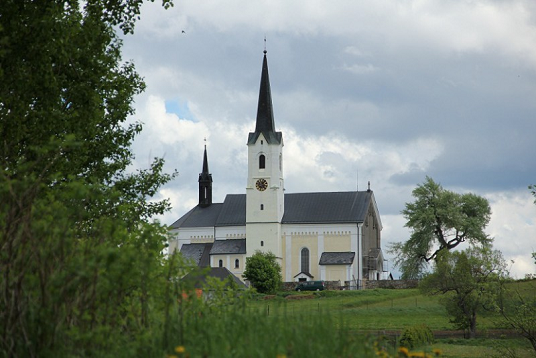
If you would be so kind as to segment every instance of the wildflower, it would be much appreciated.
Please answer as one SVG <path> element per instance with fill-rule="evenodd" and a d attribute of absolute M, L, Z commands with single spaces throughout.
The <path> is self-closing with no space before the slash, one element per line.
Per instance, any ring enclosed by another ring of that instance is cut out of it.
<path fill-rule="evenodd" d="M 406 356 L 407 357 L 409 353 L 409 350 L 405 347 L 399 347 L 398 350 L 398 352 L 404 356 Z"/>
<path fill-rule="evenodd" d="M 430 356 L 424 352 L 411 352 L 410 354 L 409 352 L 409 357 L 413 357 L 426 358 L 430 358 Z"/>
<path fill-rule="evenodd" d="M 441 354 L 441 350 L 439 349 L 434 349 L 432 350 L 433 352 L 436 356 L 440 356 Z"/>
<path fill-rule="evenodd" d="M 183 346 L 178 346 L 175 348 L 175 352 L 181 354 L 185 352 L 185 347 Z"/>
<path fill-rule="evenodd" d="M 277 353 L 276 358 L 286 358 L 286 355 L 284 354 L 278 354 Z"/>

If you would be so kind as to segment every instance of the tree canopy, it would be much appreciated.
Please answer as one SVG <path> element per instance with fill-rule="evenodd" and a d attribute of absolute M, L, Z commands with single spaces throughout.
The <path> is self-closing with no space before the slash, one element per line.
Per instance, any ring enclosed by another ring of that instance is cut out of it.
<path fill-rule="evenodd" d="M 452 251 L 444 250 L 438 253 L 434 271 L 430 274 L 424 277 L 419 286 L 420 289 L 429 294 L 440 294 L 444 295 L 441 301 L 445 306 L 452 322 L 460 329 L 468 330 L 471 338 L 476 338 L 477 318 L 482 309 L 494 309 L 502 288 L 501 284 L 506 274 L 506 266 L 500 251 L 491 249 L 489 245 L 480 246 L 476 245 L 462 251 Z"/>
<path fill-rule="evenodd" d="M 491 211 L 488 201 L 482 197 L 471 193 L 461 194 L 447 190 L 427 176 L 425 182 L 417 186 L 412 193 L 415 201 L 407 204 L 402 212 L 407 221 L 405 226 L 411 229 L 411 236 L 406 242 L 393 244 L 390 250 L 395 253 L 397 258 L 395 264 L 400 267 L 404 278 L 416 278 L 421 275 L 427 262 L 436 258 L 437 254 L 444 250 L 451 250 L 466 241 L 475 244 L 489 244 L 492 240 L 484 231 L 490 219 Z"/>
<path fill-rule="evenodd" d="M 122 335 L 139 337 L 151 323 L 151 308 L 165 303 L 164 289 L 170 282 L 166 277 L 179 267 L 163 256 L 168 234 L 164 226 L 149 221 L 152 216 L 168 210 L 170 202 L 152 200 L 158 189 L 176 174 L 163 174 L 163 160 L 156 157 L 149 168 L 133 172 L 129 168 L 133 159 L 131 143 L 142 128 L 141 123 L 126 124 L 128 117 L 134 113 L 132 99 L 144 89 L 144 83 L 132 64 L 121 59 L 121 41 L 116 30 L 132 34 L 143 0 L 34 1 L 24 0 L 4 0 L 0 6 L 0 290 L 0 349 L 8 356 L 57 355 L 61 349 L 65 355 L 85 355 L 90 347 L 110 352 L 114 339 Z M 162 0 L 165 7 L 172 3 L 168 0 Z"/>
<path fill-rule="evenodd" d="M 255 289 L 261 293 L 274 293 L 280 286 L 282 281 L 281 268 L 274 254 L 270 252 L 265 253 L 257 250 L 251 257 L 246 258 L 246 266 L 243 275 L 245 279 L 250 281 Z"/>

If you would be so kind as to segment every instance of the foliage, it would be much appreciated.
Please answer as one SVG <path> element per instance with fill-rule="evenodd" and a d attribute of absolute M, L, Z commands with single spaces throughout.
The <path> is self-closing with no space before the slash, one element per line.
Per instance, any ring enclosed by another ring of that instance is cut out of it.
<path fill-rule="evenodd" d="M 431 330 L 427 325 L 422 324 L 408 327 L 402 331 L 399 341 L 401 347 L 402 346 L 411 349 L 425 345 L 433 344 L 434 338 L 433 334 Z"/>
<path fill-rule="evenodd" d="M 536 352 L 536 299 L 534 295 L 536 291 L 536 284 L 532 281 L 525 282 L 525 287 L 513 286 L 504 289 L 497 306 L 500 313 L 506 326 L 510 327 L 516 330 L 520 335 L 528 340 Z"/>
<path fill-rule="evenodd" d="M 407 220 L 406 226 L 412 230 L 410 238 L 406 242 L 392 244 L 389 251 L 395 255 L 395 265 L 401 269 L 403 279 L 420 278 L 429 261 L 435 259 L 439 252 L 453 249 L 463 242 L 467 241 L 472 244 L 487 244 L 492 240 L 485 234 L 484 230 L 490 219 L 491 211 L 488 201 L 484 198 L 471 193 L 459 194 L 445 189 L 427 176 L 425 182 L 413 190 L 412 194 L 415 199 L 413 203 L 407 203 L 402 213 Z"/>
<path fill-rule="evenodd" d="M 531 293 L 527 295 L 523 295 L 518 288 L 513 290 L 509 290 L 502 296 L 498 308 L 506 324 L 511 327 L 517 330 L 521 336 L 527 339 L 530 343 L 536 352 L 536 299 L 533 293 L 536 289 L 531 282 L 532 286 Z M 529 188 L 532 194 L 536 196 L 536 186 L 532 184 Z M 536 265 L 536 252 L 532 252 L 532 257 L 535 261 Z M 529 273 L 526 277 L 532 277 Z"/>
<path fill-rule="evenodd" d="M 115 28 L 131 33 L 140 10 L 142 0 L 43 1 L 5 0 L 0 7 L 0 248 L 0 350 L 7 356 L 66 355 L 97 355 L 97 351 L 110 353 L 118 342 L 136 341 L 142 346 L 148 329 L 162 320 L 172 292 L 170 278 L 180 274 L 184 266 L 176 255 L 166 259 L 163 254 L 168 239 L 166 227 L 148 221 L 150 217 L 168 210 L 169 202 L 151 200 L 160 187 L 175 176 L 162 173 L 163 160 L 156 158 L 149 168 L 132 173 L 128 169 L 134 157 L 129 146 L 141 129 L 141 123 L 126 125 L 127 117 L 133 114 L 132 98 L 144 89 L 144 84 L 131 63 L 121 63 L 121 43 Z"/>
<path fill-rule="evenodd" d="M 456 252 L 443 251 L 437 256 L 435 271 L 424 278 L 419 287 L 425 293 L 433 295 L 438 294 L 443 294 L 443 302 L 453 323 L 460 329 L 468 330 L 471 338 L 476 337 L 477 315 L 484 309 L 492 309 L 501 291 L 501 283 L 504 278 L 506 266 L 500 251 L 493 250 L 488 246 L 477 247 L 473 246 L 461 252 Z"/>
<path fill-rule="evenodd" d="M 239 295 L 225 304 L 212 304 L 201 299 L 188 301 L 182 309 L 191 313 L 183 316 L 182 327 L 188 327 L 186 331 L 177 326 L 170 327 L 171 336 L 175 338 L 168 347 L 167 354 L 179 357 L 287 357 L 336 357 L 349 356 L 372 357 L 376 354 L 374 340 L 362 335 L 358 335 L 346 328 L 344 322 L 336 315 L 324 312 L 313 315 L 305 313 L 297 316 L 288 315 L 284 309 L 262 310 L 251 309 L 248 305 L 249 300 L 244 296 Z"/>
<path fill-rule="evenodd" d="M 514 295 L 515 299 L 511 300 L 507 305 L 503 305 L 500 311 L 504 319 L 509 326 L 517 330 L 521 336 L 529 340 L 535 352 L 536 350 L 536 301 L 534 298 L 530 299 L 524 299 L 519 296 Z M 509 295 L 510 299 L 513 296 Z"/>
<path fill-rule="evenodd" d="M 275 293 L 280 286 L 282 281 L 281 268 L 274 254 L 270 252 L 265 253 L 257 250 L 251 257 L 246 258 L 246 266 L 242 276 L 250 282 L 257 291 L 261 293 Z"/>

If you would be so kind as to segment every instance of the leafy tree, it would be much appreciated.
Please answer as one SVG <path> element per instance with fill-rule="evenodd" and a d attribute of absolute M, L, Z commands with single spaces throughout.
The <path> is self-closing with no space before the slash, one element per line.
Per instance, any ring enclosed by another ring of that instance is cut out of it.
<path fill-rule="evenodd" d="M 246 258 L 246 267 L 243 273 L 243 277 L 251 282 L 254 288 L 256 288 L 259 293 L 274 293 L 280 286 L 282 281 L 281 268 L 275 255 L 270 252 L 265 253 L 257 250 L 251 257 Z"/>
<path fill-rule="evenodd" d="M 461 252 L 457 251 L 452 252 L 445 250 L 438 253 L 434 272 L 424 277 L 419 286 L 423 292 L 432 295 L 440 294 L 444 295 L 441 301 L 445 306 L 452 322 L 460 329 L 468 330 L 470 338 L 476 338 L 477 318 L 478 314 L 484 309 L 493 309 L 501 291 L 501 283 L 505 276 L 506 265 L 500 251 L 491 249 L 487 244 L 483 246 L 473 246 Z"/>
<path fill-rule="evenodd" d="M 430 177 L 426 177 L 425 182 L 412 191 L 415 202 L 407 203 L 402 213 L 407 220 L 406 227 L 411 228 L 411 236 L 406 242 L 392 244 L 389 251 L 396 255 L 395 264 L 402 270 L 402 277 L 407 279 L 420 277 L 428 262 L 436 258 L 439 252 L 453 249 L 463 242 L 467 241 L 473 244 L 486 244 L 492 241 L 483 231 L 489 222 L 491 213 L 488 201 L 484 198 L 471 193 L 465 194 L 459 194 L 445 189 L 439 184 L 433 181 Z"/>
<path fill-rule="evenodd" d="M 517 290 L 508 290 L 501 296 L 501 300 L 498 306 L 499 311 L 503 318 L 506 325 L 514 329 L 523 337 L 529 340 L 535 352 L 536 352 L 536 300 L 533 295 L 536 288 L 533 285 L 530 292 L 530 296 L 524 295 Z"/>
<path fill-rule="evenodd" d="M 137 342 L 141 348 L 148 328 L 162 319 L 154 309 L 170 306 L 171 279 L 183 265 L 177 263 L 178 257 L 165 258 L 162 253 L 167 241 L 167 229 L 149 221 L 151 216 L 162 213 L 170 207 L 168 201 L 151 201 L 159 188 L 175 175 L 162 173 L 163 161 L 157 157 L 148 169 L 132 173 L 128 169 L 134 157 L 129 145 L 142 128 L 140 123 L 126 124 L 127 117 L 133 114 L 132 98 L 144 89 L 144 83 L 132 64 L 121 60 L 121 41 L 116 30 L 132 34 L 143 0 L 75 0 L 53 1 L 5 0 L 0 7 L 0 248 L 0 349 L 7 356 L 66 355 L 98 355 L 98 351 L 112 354 L 116 342 Z M 163 0 L 164 8 L 171 5 L 170 0 Z"/>
<path fill-rule="evenodd" d="M 498 308 L 506 324 L 519 332 L 519 334 L 529 340 L 529 341 L 536 352 L 536 299 L 533 294 L 536 288 L 532 287 L 528 294 L 523 294 L 517 290 L 511 290 L 502 296 Z M 534 196 L 536 196 L 536 186 L 532 184 L 529 188 Z M 536 264 L 536 251 L 531 254 L 535 264 Z"/>

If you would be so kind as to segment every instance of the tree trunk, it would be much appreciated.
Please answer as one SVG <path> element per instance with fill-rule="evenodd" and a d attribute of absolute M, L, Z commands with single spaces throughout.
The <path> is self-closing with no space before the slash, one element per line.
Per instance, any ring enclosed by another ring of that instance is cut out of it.
<path fill-rule="evenodd" d="M 536 353 L 536 337 L 527 337 L 532 345 L 533 348 Z"/>
<path fill-rule="evenodd" d="M 471 339 L 477 338 L 476 337 L 476 313 L 477 312 L 473 311 L 470 318 L 469 337 Z"/>

